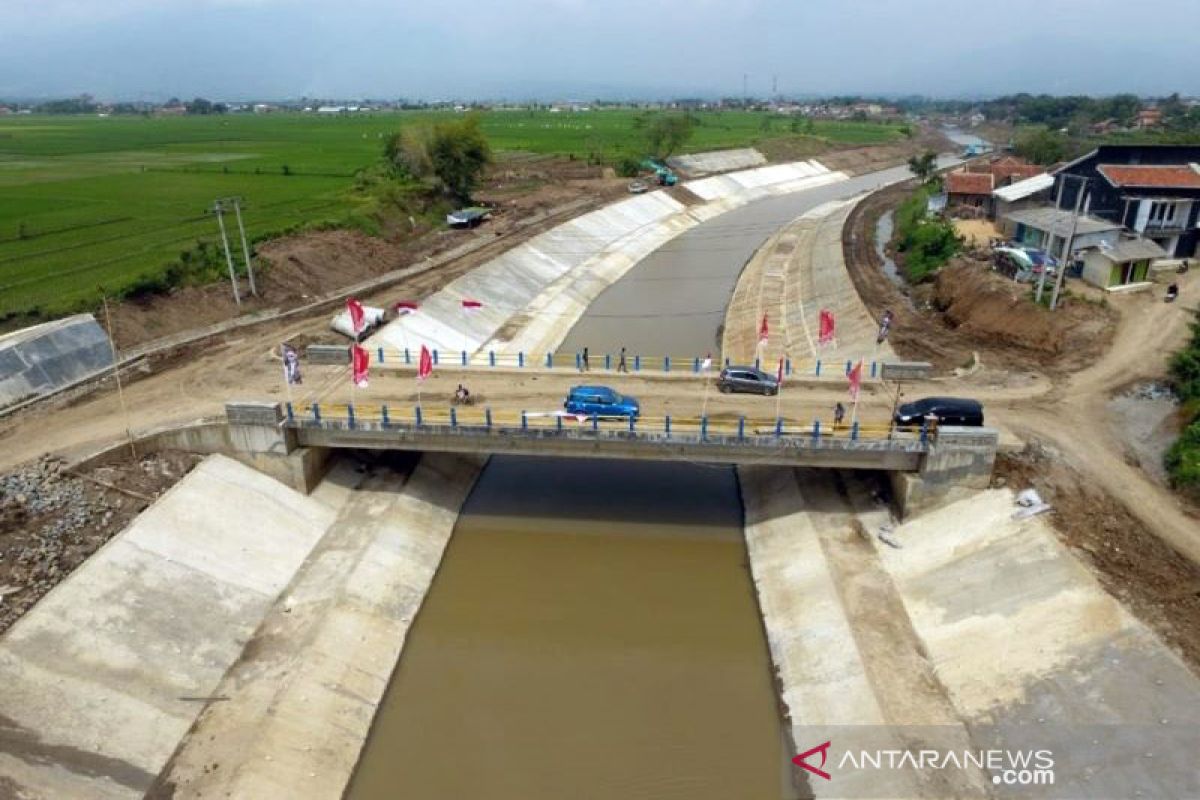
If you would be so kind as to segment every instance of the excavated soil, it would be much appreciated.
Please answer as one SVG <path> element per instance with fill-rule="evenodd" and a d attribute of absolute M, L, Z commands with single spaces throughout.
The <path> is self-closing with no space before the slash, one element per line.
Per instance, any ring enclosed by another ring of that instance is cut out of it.
<path fill-rule="evenodd" d="M 930 362 L 943 371 L 970 364 L 976 354 L 985 365 L 1017 371 L 1035 368 L 1062 375 L 1093 362 L 1109 346 L 1117 315 L 1103 305 L 1068 296 L 1062 308 L 1052 313 L 1030 301 L 1030 288 L 993 272 L 986 262 L 970 255 L 955 258 L 932 285 L 900 287 L 884 274 L 875 246 L 875 227 L 882 213 L 894 208 L 914 189 L 912 181 L 889 187 L 866 198 L 852 213 L 842 234 L 847 264 L 852 278 L 867 307 L 878 320 L 886 308 L 894 312 L 891 344 L 903 358 Z"/>
<path fill-rule="evenodd" d="M 1155 535 L 1129 510 L 1074 469 L 1051 447 L 1034 442 L 1020 454 L 1001 454 L 997 460 L 993 480 L 994 485 L 1007 485 L 1018 491 L 1032 486 L 1052 508 L 1051 520 L 1059 539 L 1092 569 L 1107 590 L 1179 652 L 1193 669 L 1200 670 L 1200 565 L 1196 565 Z"/>

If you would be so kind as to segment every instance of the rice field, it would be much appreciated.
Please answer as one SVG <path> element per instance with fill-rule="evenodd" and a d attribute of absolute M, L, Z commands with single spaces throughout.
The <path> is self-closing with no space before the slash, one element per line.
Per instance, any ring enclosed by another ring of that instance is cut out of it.
<path fill-rule="evenodd" d="M 232 115 L 201 117 L 114 117 L 0 116 L 0 319 L 22 313 L 46 317 L 94 305 L 103 291 L 115 295 L 145 275 L 154 275 L 199 240 L 216 241 L 216 221 L 210 210 L 216 197 L 242 197 L 248 236 L 260 237 L 300 224 L 340 220 L 357 205 L 352 189 L 355 172 L 377 161 L 385 138 L 405 124 L 453 115 L 449 112 L 400 112 L 330 117 L 307 114 Z M 625 110 L 560 113 L 515 110 L 486 112 L 481 121 L 494 149 L 612 160 L 637 149 L 636 112 Z M 700 114 L 701 123 L 685 150 L 696 151 L 751 145 L 763 139 L 790 136 L 785 119 L 774 119 L 767 130 L 762 113 L 722 112 Z M 903 138 L 899 127 L 863 122 L 816 122 L 813 134 L 838 143 L 870 144 Z"/>

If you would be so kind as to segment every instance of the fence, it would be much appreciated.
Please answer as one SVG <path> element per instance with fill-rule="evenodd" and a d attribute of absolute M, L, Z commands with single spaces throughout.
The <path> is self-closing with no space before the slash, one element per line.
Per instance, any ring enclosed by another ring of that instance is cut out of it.
<path fill-rule="evenodd" d="M 469 435 L 526 433 L 581 438 L 615 434 L 628 436 L 696 442 L 744 442 L 752 440 L 787 440 L 815 446 L 872 447 L 884 445 L 889 449 L 924 451 L 933 436 L 925 427 L 901 427 L 888 424 L 827 424 L 818 419 L 807 422 L 792 420 L 720 416 L 611 418 L 552 412 L 495 412 L 489 407 L 463 406 L 437 407 L 309 403 L 301 404 L 286 403 L 286 426 L 299 428 L 316 427 L 366 431 L 413 430 Z"/>
<path fill-rule="evenodd" d="M 472 353 L 466 350 L 442 351 L 430 350 L 434 367 L 463 368 L 569 369 L 576 371 L 621 372 L 621 357 L 618 353 L 591 354 L 585 362 L 582 352 L 562 353 L 547 352 L 536 356 L 522 352 L 513 354 L 490 351 Z M 644 372 L 698 374 L 704 372 L 704 358 L 697 356 L 661 356 L 625 355 L 624 371 L 635 373 Z M 853 368 L 858 359 L 810 359 L 796 360 L 784 358 L 784 377 L 846 377 Z M 421 351 L 410 348 L 386 348 L 381 346 L 369 350 L 373 366 L 417 368 Z M 879 375 L 881 362 L 863 358 L 863 379 L 876 379 Z M 755 359 L 752 365 L 773 375 L 778 371 L 778 361 Z M 727 367 L 737 363 L 726 358 L 721 361 L 713 361 L 716 367 Z"/>

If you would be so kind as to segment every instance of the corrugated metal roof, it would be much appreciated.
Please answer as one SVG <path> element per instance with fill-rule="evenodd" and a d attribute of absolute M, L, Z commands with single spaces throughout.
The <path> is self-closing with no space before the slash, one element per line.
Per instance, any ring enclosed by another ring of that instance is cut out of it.
<path fill-rule="evenodd" d="M 1047 231 L 1066 236 L 1071 230 L 1073 211 L 1058 209 L 1052 206 L 1014 210 L 1006 214 L 1005 218 L 1043 231 Z M 1121 229 L 1120 225 L 1088 216 L 1080 215 L 1076 224 L 1076 235 L 1080 235 Z"/>
<path fill-rule="evenodd" d="M 1121 263 L 1146 259 L 1164 258 L 1168 254 L 1156 243 L 1147 239 L 1135 238 L 1120 240 L 1115 245 L 1107 247 L 1103 246 L 1096 249 L 1103 256 L 1117 263 Z"/>
<path fill-rule="evenodd" d="M 1054 183 L 1054 177 L 1046 172 L 1023 180 L 993 191 L 994 196 L 1007 202 L 1014 202 L 1050 188 Z"/>
<path fill-rule="evenodd" d="M 1200 173 L 1189 165 L 1139 165 L 1135 166 L 1104 164 L 1097 167 L 1098 171 L 1112 184 L 1119 187 L 1200 189 Z"/>

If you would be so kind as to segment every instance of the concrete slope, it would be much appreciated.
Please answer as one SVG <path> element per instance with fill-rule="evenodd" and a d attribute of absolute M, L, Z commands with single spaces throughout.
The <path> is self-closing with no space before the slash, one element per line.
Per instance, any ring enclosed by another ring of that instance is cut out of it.
<path fill-rule="evenodd" d="M 481 468 L 482 460 L 433 454 L 424 456 L 411 476 L 383 471 L 354 495 L 247 646 L 247 653 L 216 690 L 231 701 L 210 704 L 160 780 L 160 793 L 177 798 L 204 797 L 265 798 L 340 798 L 349 780 L 412 623 L 431 584 L 461 507 Z"/>
<path fill-rule="evenodd" d="M 738 148 L 734 149 L 696 153 L 671 157 L 667 162 L 670 166 L 683 171 L 689 176 L 696 177 L 711 173 L 746 169 L 760 166 L 766 163 L 766 158 L 754 148 Z"/>
<path fill-rule="evenodd" d="M 996 736 L 996 724 L 1022 728 L 1007 740 L 1028 748 L 1044 747 L 1054 752 L 1055 793 L 1039 796 L 1200 797 L 1200 772 L 1195 771 L 1195 754 L 1200 751 L 1200 681 L 1162 641 L 1102 588 L 1092 574 L 1058 542 L 1045 517 L 1013 521 L 1014 499 L 1009 490 L 990 490 L 915 519 L 895 530 L 903 549 L 879 547 L 881 561 L 890 574 L 944 687 L 979 741 Z"/>
<path fill-rule="evenodd" d="M 210 456 L 55 589 L 9 631 L 0 644 L 0 777 L 0 787 L 26 798 L 135 798 L 143 795 L 274 600 L 336 516 L 333 507 L 305 497 L 229 458 Z"/>
<path fill-rule="evenodd" d="M 9 333 L 0 337 L 0 409 L 66 385 L 112 366 L 112 349 L 107 335 L 91 314 L 81 314 Z"/>
<path fill-rule="evenodd" d="M 391 322 L 367 341 L 368 350 L 418 348 L 423 344 L 443 351 L 476 353 L 482 351 L 542 353 L 554 350 L 594 298 L 651 252 L 701 222 L 756 199 L 776 193 L 792 192 L 847 179 L 843 173 L 830 171 L 813 161 L 745 171 L 684 184 L 688 189 L 699 188 L 704 204 L 687 206 L 661 191 L 622 200 L 563 224 L 498 257 L 454 281 L 424 301 L 419 312 Z M 463 312 L 463 299 L 479 300 L 484 307 L 472 313 Z M 517 336 L 533 320 L 537 324 Z"/>

